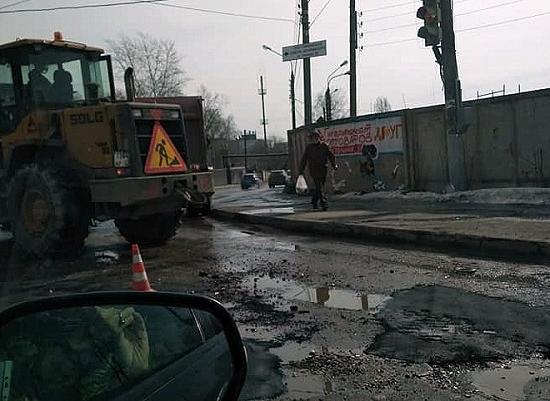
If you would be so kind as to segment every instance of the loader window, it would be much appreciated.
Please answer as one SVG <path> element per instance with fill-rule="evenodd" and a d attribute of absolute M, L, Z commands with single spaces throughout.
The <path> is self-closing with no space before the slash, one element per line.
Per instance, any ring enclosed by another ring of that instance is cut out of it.
<path fill-rule="evenodd" d="M 30 54 L 28 64 L 22 65 L 21 70 L 27 103 L 32 106 L 55 107 L 73 104 L 81 104 L 96 102 L 100 99 L 110 98 L 111 94 L 109 69 L 106 61 L 101 59 L 97 56 L 84 53 L 66 50 L 56 50 L 46 49 L 34 54 Z"/>
<path fill-rule="evenodd" d="M 15 100 L 15 93 L 11 65 L 7 63 L 0 61 L 0 134 L 12 131 L 14 127 L 14 115 L 16 103 Z"/>
<path fill-rule="evenodd" d="M 0 63 L 0 107 L 11 106 L 15 105 L 15 98 L 14 85 L 11 67 L 11 65 L 7 63 Z"/>
<path fill-rule="evenodd" d="M 108 65 L 106 60 L 100 60 L 100 61 L 89 62 L 90 74 L 90 79 L 91 83 L 97 85 L 98 90 L 97 97 L 101 99 L 106 98 L 110 98 L 111 96 Z"/>

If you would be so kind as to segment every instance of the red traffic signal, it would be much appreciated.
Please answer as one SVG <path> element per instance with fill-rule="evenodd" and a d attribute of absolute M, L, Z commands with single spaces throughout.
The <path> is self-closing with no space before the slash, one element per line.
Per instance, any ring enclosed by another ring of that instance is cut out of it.
<path fill-rule="evenodd" d="M 417 14 L 417 18 L 424 20 L 424 26 L 419 29 L 418 34 L 419 37 L 425 39 L 425 46 L 435 46 L 441 43 L 440 14 L 439 0 L 423 0 L 423 6 L 418 9 Z"/>

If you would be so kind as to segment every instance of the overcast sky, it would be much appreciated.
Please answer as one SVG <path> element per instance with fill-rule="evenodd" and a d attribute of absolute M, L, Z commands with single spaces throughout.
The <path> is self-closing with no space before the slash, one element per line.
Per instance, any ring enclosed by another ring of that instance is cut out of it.
<path fill-rule="evenodd" d="M 106 41 L 122 33 L 132 34 L 140 31 L 175 41 L 179 53 L 183 56 L 182 67 L 192 79 L 186 89 L 186 94 L 194 95 L 201 84 L 228 97 L 230 103 L 228 109 L 235 117 L 239 128 L 260 131 L 261 103 L 258 94 L 258 76 L 263 73 L 268 93 L 266 100 L 269 135 L 285 137 L 290 124 L 288 93 L 289 65 L 273 54 L 261 50 L 264 43 L 280 51 L 282 46 L 295 43 L 295 25 L 291 22 L 276 22 L 209 14 L 149 4 L 99 9 L 29 14 L 0 15 L 0 43 L 20 37 L 51 38 L 54 31 L 62 31 L 66 39 L 107 47 Z M 442 86 L 432 52 L 420 39 L 407 42 L 377 46 L 384 43 L 416 38 L 417 25 L 383 31 L 379 30 L 419 22 L 414 15 L 422 1 L 390 0 L 357 0 L 357 9 L 363 13 L 365 35 L 362 44 L 365 48 L 358 58 L 358 110 L 360 114 L 368 113 L 377 96 L 387 96 L 394 109 L 439 103 L 443 101 Z M 457 33 L 457 49 L 465 99 L 475 98 L 477 90 L 484 92 L 501 89 L 504 83 L 510 93 L 516 91 L 520 83 L 523 91 L 548 87 L 550 79 L 550 14 L 513 23 Z M 311 28 L 311 40 L 327 39 L 328 56 L 312 59 L 313 93 L 324 91 L 328 74 L 348 57 L 348 26 L 349 4 L 348 0 L 333 0 Z M 456 30 L 460 30 L 543 13 L 550 13 L 550 0 L 455 0 Z M 254 15 L 295 19 L 298 0 L 173 0 L 169 3 Z M 118 0 L 32 0 L 13 8 L 25 8 L 114 2 Z M 310 0 L 310 12 L 313 18 L 327 0 Z M 348 80 L 344 77 L 334 80 L 334 86 L 348 92 Z M 301 101 L 303 85 L 301 67 L 297 83 L 297 96 Z M 297 102 L 299 122 L 303 117 L 303 105 Z M 460 14 L 493 6 L 491 9 L 462 16 Z M 12 3 L 16 0 L 0 0 L 0 7 Z M 407 4 L 380 10 L 375 9 L 403 3 Z M 407 14 L 382 20 L 397 14 Z"/>

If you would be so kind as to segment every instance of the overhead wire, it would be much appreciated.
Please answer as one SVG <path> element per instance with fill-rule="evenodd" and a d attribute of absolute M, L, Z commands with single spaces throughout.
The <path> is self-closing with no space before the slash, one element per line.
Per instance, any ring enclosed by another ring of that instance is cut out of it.
<path fill-rule="evenodd" d="M 327 0 L 321 9 L 317 14 L 312 20 L 310 23 L 310 27 L 312 26 L 323 13 L 330 4 L 333 1 L 331 0 Z"/>
<path fill-rule="evenodd" d="M 455 17 L 459 17 L 473 14 L 489 10 L 507 6 L 527 1 L 528 0 L 514 0 L 508 2 L 490 6 L 483 8 L 461 13 L 455 14 Z M 408 27 L 417 26 L 419 22 L 413 22 L 415 23 L 410 23 L 384 28 L 373 30 L 368 30 L 364 33 L 373 33 L 384 32 L 403 28 Z"/>
<path fill-rule="evenodd" d="M 112 3 L 100 3 L 84 5 L 64 6 L 59 6 L 43 8 L 20 9 L 4 11 L 0 11 L 0 14 L 9 14 L 30 13 L 49 12 L 53 11 L 86 9 L 95 8 L 102 8 L 120 6 L 126 6 L 140 4 L 148 4 L 164 2 L 170 0 L 138 0 L 134 1 L 123 1 Z"/>
<path fill-rule="evenodd" d="M 508 24 L 532 19 L 537 18 L 544 16 L 550 15 L 550 11 L 536 14 L 507 20 L 466 28 L 461 29 L 454 31 L 457 33 L 467 32 L 477 30 L 498 26 L 500 26 Z M 365 46 L 367 48 L 377 47 L 395 44 L 410 42 L 419 40 L 416 38 L 410 38 L 406 39 L 385 42 L 375 43 Z"/>
<path fill-rule="evenodd" d="M 371 22 L 386 20 L 404 16 L 408 16 L 412 13 L 409 11 L 401 13 L 395 14 L 390 15 L 367 19 L 367 24 Z M 459 0 L 454 2 L 454 4 L 459 4 L 467 2 L 473 0 Z M 366 10 L 365 13 L 369 12 L 369 10 Z"/>
<path fill-rule="evenodd" d="M 388 5 L 380 7 L 369 9 L 365 10 L 365 12 L 373 12 L 380 11 L 388 9 L 397 8 L 402 6 L 414 4 L 418 3 L 418 0 L 414 1 L 410 1 L 402 3 L 392 5 Z"/>
<path fill-rule="evenodd" d="M 30 13 L 47 12 L 65 10 L 72 10 L 98 8 L 121 6 L 127 6 L 141 4 L 154 4 L 174 8 L 198 12 L 236 17 L 246 18 L 251 19 L 272 21 L 281 22 L 294 23 L 294 20 L 288 18 L 265 16 L 240 13 L 202 8 L 164 3 L 171 0 L 134 0 L 132 1 L 122 1 L 111 3 L 100 3 L 84 5 L 65 6 L 61 6 L 41 8 L 17 9 L 16 10 L 0 11 L 0 14 L 11 14 Z"/>
<path fill-rule="evenodd" d="M 0 10 L 5 9 L 7 8 L 16 6 L 24 3 L 32 1 L 33 0 L 20 0 L 3 6 L 0 6 Z"/>
<path fill-rule="evenodd" d="M 158 5 L 168 7 L 187 10 L 205 13 L 245 18 L 251 19 L 271 21 L 293 23 L 295 23 L 295 20 L 289 18 L 277 17 L 264 16 L 248 14 L 232 12 L 201 8 L 194 7 L 163 3 L 159 3 Z"/>

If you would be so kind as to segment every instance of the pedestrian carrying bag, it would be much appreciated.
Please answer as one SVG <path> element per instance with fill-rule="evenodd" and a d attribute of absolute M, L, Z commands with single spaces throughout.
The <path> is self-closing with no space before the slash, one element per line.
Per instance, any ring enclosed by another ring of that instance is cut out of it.
<path fill-rule="evenodd" d="M 304 194 L 307 192 L 308 188 L 306 181 L 303 175 L 300 175 L 297 180 L 296 187 L 296 192 L 299 194 Z"/>

